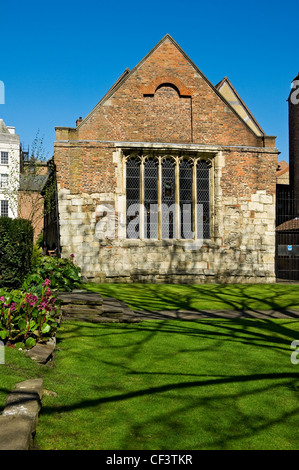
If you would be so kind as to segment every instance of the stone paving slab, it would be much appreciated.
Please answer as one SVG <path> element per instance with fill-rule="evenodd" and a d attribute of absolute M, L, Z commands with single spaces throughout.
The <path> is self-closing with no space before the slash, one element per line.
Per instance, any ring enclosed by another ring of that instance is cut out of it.
<path fill-rule="evenodd" d="M 32 444 L 37 425 L 38 417 L 41 407 L 41 401 L 43 394 L 43 379 L 32 379 L 17 383 L 15 388 L 7 397 L 4 410 L 0 418 L 0 450 L 28 450 Z"/>
<path fill-rule="evenodd" d="M 85 304 L 75 304 L 72 303 L 68 304 L 62 305 L 61 309 L 62 313 L 63 316 L 68 315 L 85 313 L 90 314 L 101 314 L 103 309 L 102 310 L 102 306 L 97 305 Z"/>
<path fill-rule="evenodd" d="M 35 379 L 30 379 L 17 383 L 14 390 L 19 391 L 33 392 L 37 394 L 40 400 L 42 399 L 44 391 L 43 386 L 43 379 L 39 378 Z"/>
<path fill-rule="evenodd" d="M 48 343 L 44 344 L 42 343 L 38 343 L 31 349 L 25 352 L 25 355 L 30 358 L 41 364 L 45 364 L 52 358 L 54 350 L 55 350 L 55 344 L 54 342 L 52 343 Z"/>
<path fill-rule="evenodd" d="M 0 416 L 0 451 L 7 450 L 28 450 L 31 445 L 33 440 L 32 433 L 32 424 L 31 420 L 25 417 L 15 416 Z"/>
<path fill-rule="evenodd" d="M 61 301 L 63 305 L 64 304 L 69 304 L 67 303 L 86 305 L 98 305 L 98 306 L 102 305 L 103 301 L 103 300 L 102 296 L 98 293 L 91 292 L 85 291 L 74 291 L 72 292 L 63 292 L 58 295 L 57 299 Z"/>

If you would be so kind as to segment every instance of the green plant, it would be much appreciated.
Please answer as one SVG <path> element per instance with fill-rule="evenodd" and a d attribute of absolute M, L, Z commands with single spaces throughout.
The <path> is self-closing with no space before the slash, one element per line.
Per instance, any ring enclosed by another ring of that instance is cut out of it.
<path fill-rule="evenodd" d="M 11 288 L 11 289 L 20 287 L 25 276 L 29 271 L 31 267 L 31 259 L 33 247 L 33 229 L 31 223 L 27 220 L 18 218 L 16 219 L 12 219 L 8 217 L 0 217 L 0 288 Z"/>
<path fill-rule="evenodd" d="M 46 279 L 42 284 L 42 291 L 40 297 L 34 294 L 29 292 L 25 294 L 21 291 L 2 292 L 0 299 L 0 336 L 1 340 L 7 343 L 12 344 L 19 348 L 32 348 L 37 342 L 53 335 L 57 328 L 58 307 L 55 303 L 56 298 L 50 290 L 50 280 Z"/>
<path fill-rule="evenodd" d="M 33 246 L 32 254 L 31 259 L 31 264 L 32 268 L 39 266 L 42 260 L 42 249 L 36 242 Z"/>
<path fill-rule="evenodd" d="M 43 238 L 43 232 L 41 232 L 38 237 L 35 244 L 40 248 L 44 247 L 43 246 L 44 241 Z"/>
<path fill-rule="evenodd" d="M 38 265 L 34 266 L 30 272 L 26 277 L 22 286 L 23 290 L 34 292 L 41 293 L 41 286 L 44 279 L 47 278 L 51 281 L 52 290 L 59 291 L 69 291 L 80 286 L 81 280 L 80 267 L 74 264 L 72 257 L 66 259 L 54 257 L 44 256 Z"/>

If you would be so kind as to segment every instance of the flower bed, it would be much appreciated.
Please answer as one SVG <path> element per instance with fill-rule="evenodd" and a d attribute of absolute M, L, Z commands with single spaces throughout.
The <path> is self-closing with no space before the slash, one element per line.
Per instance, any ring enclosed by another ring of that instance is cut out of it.
<path fill-rule="evenodd" d="M 23 292 L 19 290 L 7 291 L 0 290 L 0 339 L 7 345 L 11 345 L 17 348 L 22 348 L 30 349 L 39 341 L 46 341 L 51 337 L 55 335 L 58 325 L 59 313 L 59 308 L 56 302 L 56 294 L 50 289 L 51 281 L 47 278 L 41 285 L 41 289 L 40 293 Z"/>
<path fill-rule="evenodd" d="M 59 292 L 64 291 L 70 291 L 81 286 L 81 281 L 80 268 L 74 262 L 74 255 L 71 255 L 69 259 L 62 259 L 54 257 L 44 256 L 39 255 L 35 261 L 34 265 L 25 278 L 22 285 L 21 290 L 0 290 L 0 340 L 10 346 L 24 349 L 30 349 L 38 342 L 45 342 L 55 335 L 58 325 L 60 314 L 60 303 L 56 300 Z"/>

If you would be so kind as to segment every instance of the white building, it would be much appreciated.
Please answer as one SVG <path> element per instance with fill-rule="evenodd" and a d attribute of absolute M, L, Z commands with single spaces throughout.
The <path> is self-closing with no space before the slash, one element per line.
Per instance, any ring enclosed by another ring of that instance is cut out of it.
<path fill-rule="evenodd" d="M 0 120 L 0 216 L 8 216 L 13 218 L 17 217 L 18 197 L 19 178 L 20 170 L 20 136 L 15 134 L 15 127 L 7 126 L 1 118 Z"/>

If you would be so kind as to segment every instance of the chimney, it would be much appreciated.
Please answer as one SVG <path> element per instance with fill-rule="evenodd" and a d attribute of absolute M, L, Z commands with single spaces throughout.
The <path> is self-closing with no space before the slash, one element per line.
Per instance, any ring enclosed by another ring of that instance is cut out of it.
<path fill-rule="evenodd" d="M 83 120 L 82 117 L 79 117 L 76 121 L 76 126 L 78 126 L 82 121 Z"/>

